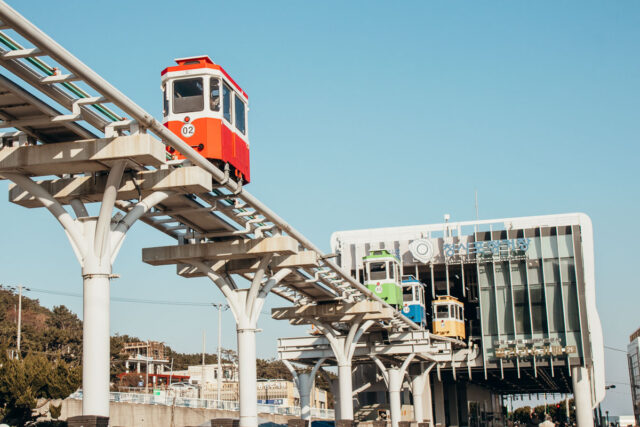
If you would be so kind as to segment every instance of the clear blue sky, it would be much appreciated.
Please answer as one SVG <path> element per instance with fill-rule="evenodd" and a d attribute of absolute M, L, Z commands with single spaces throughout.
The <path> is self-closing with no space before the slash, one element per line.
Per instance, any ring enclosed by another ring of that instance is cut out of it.
<path fill-rule="evenodd" d="M 590 215 L 595 226 L 598 305 L 608 346 L 625 349 L 629 334 L 640 325 L 637 257 L 639 196 L 638 175 L 640 120 L 640 2 L 629 1 L 364 2 L 279 2 L 114 1 L 14 2 L 10 4 L 149 112 L 160 118 L 160 71 L 178 57 L 207 54 L 224 67 L 250 95 L 250 126 L 253 182 L 249 190 L 324 249 L 328 249 L 330 233 L 336 230 L 440 222 L 445 211 L 455 220 L 474 219 L 474 189 L 479 191 L 481 219 L 581 211 Z M 75 293 L 81 292 L 80 270 L 58 224 L 46 212 L 22 208 L 1 202 L 0 213 L 8 224 L 3 235 L 5 255 L 0 258 L 0 282 Z M 179 278 L 173 269 L 142 265 L 140 248 L 172 243 L 147 226 L 138 223 L 129 236 L 114 268 L 123 277 L 112 284 L 112 296 L 187 301 L 221 301 L 221 295 L 205 280 Z M 200 351 L 202 328 L 207 330 L 208 351 L 215 351 L 216 319 L 213 309 L 112 303 L 112 331 L 165 341 L 178 351 Z M 632 413 L 625 354 L 607 350 L 607 380 L 618 384 L 605 401 L 604 408 L 614 413 Z M 276 337 L 305 332 L 262 317 L 258 349 L 260 357 L 275 357 Z M 81 299 L 32 293 L 48 306 L 64 304 L 81 313 Z M 225 316 L 224 346 L 236 346 L 230 315 Z M 267 308 L 281 303 L 272 296 Z"/>

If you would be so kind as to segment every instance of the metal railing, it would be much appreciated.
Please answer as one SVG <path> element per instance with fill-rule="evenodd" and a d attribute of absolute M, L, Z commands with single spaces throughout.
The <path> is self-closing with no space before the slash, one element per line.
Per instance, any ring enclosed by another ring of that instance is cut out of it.
<path fill-rule="evenodd" d="M 176 396 L 172 396 L 167 394 L 159 395 L 137 393 L 115 392 L 110 392 L 110 402 L 116 402 L 153 405 L 175 406 L 192 408 L 222 410 L 239 412 L 239 402 L 235 401 L 224 401 Z M 298 406 L 286 406 L 263 404 L 258 404 L 258 413 L 296 416 L 297 417 L 301 416 L 301 408 Z M 317 419 L 335 419 L 335 413 L 334 409 L 315 408 L 311 408 L 311 417 Z M 78 390 L 68 397 L 68 398 L 82 400 L 82 391 Z"/>

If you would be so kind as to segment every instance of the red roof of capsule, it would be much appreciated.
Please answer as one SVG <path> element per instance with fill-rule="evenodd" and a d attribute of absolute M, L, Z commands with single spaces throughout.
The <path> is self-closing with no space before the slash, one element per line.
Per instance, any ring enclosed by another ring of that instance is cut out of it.
<path fill-rule="evenodd" d="M 214 63 L 208 56 L 204 55 L 205 56 L 198 56 L 174 59 L 178 65 L 165 68 L 161 73 L 161 76 L 169 72 L 197 69 L 206 68 L 219 70 L 235 87 L 241 93 L 248 99 L 248 95 L 221 66 Z"/>

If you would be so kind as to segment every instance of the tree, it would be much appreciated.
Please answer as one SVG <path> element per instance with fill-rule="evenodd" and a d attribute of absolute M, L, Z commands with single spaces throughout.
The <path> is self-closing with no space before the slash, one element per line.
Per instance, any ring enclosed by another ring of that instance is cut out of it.
<path fill-rule="evenodd" d="M 28 354 L 23 360 L 7 359 L 5 355 L 1 355 L 0 378 L 0 405 L 4 407 L 4 411 L 2 415 L 3 421 L 12 424 L 24 425 L 28 421 L 32 419 L 32 410 L 36 407 L 37 399 L 41 398 L 50 399 L 65 398 L 79 387 L 81 380 L 80 368 L 71 366 L 62 360 L 50 361 L 45 357 L 41 355 Z"/>

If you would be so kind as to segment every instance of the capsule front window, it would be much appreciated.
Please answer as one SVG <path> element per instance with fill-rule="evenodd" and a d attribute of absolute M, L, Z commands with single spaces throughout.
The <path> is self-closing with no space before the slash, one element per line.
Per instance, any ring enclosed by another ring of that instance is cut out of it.
<path fill-rule="evenodd" d="M 204 108 L 203 78 L 191 78 L 187 79 L 174 80 L 173 84 L 173 113 L 176 114 L 202 111 Z"/>

